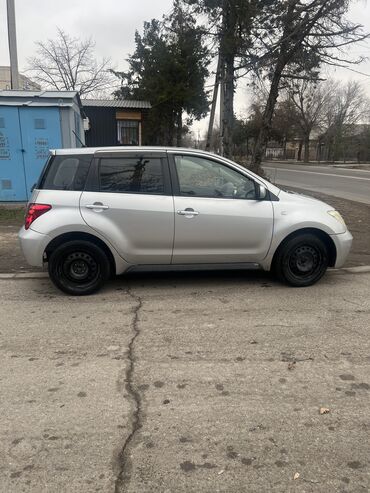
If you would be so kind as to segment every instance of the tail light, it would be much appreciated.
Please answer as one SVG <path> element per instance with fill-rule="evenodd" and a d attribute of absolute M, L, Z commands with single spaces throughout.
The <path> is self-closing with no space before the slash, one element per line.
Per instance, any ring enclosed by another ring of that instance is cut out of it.
<path fill-rule="evenodd" d="M 42 204 L 32 203 L 28 205 L 27 211 L 25 217 L 25 229 L 28 230 L 33 222 L 39 217 L 48 211 L 52 208 L 52 206 L 48 204 Z"/>

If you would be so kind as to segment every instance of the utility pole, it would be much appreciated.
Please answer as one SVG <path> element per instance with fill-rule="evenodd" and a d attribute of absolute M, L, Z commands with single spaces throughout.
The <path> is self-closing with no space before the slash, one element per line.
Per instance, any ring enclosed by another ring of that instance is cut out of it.
<path fill-rule="evenodd" d="M 211 146 L 212 136 L 214 123 L 215 113 L 218 95 L 218 91 L 220 82 L 221 60 L 221 54 L 219 53 L 214 86 L 212 101 L 208 130 L 207 134 L 206 151 L 209 151 Z"/>
<path fill-rule="evenodd" d="M 11 89 L 19 89 L 19 81 L 18 64 L 17 51 L 16 32 L 15 13 L 15 9 L 14 0 L 7 0 L 7 11 L 8 33 L 10 61 L 11 85 Z"/>
<path fill-rule="evenodd" d="M 223 63 L 221 68 L 220 83 L 220 136 L 220 152 L 221 156 L 224 156 L 224 144 L 225 124 L 225 110 L 224 106 L 225 102 L 225 70 L 224 65 Z"/>

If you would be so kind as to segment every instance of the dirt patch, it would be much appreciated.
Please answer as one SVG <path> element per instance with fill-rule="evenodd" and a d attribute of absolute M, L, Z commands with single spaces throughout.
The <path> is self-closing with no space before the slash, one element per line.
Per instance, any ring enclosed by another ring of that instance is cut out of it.
<path fill-rule="evenodd" d="M 39 270 L 28 265 L 21 251 L 17 236 L 20 226 L 8 225 L 0 224 L 0 273 L 15 272 L 27 272 Z"/>
<path fill-rule="evenodd" d="M 27 272 L 39 270 L 28 265 L 21 251 L 17 236 L 18 232 L 24 221 L 24 207 L 0 207 L 0 273 L 13 272 Z"/>
<path fill-rule="evenodd" d="M 338 210 L 343 216 L 349 229 L 354 237 L 352 249 L 346 263 L 347 267 L 366 265 L 370 265 L 370 205 L 363 204 L 330 196 L 315 192 L 299 190 L 295 189 L 296 192 L 317 198 L 328 203 Z M 24 208 L 0 208 L 0 273 L 25 271 L 23 272 L 36 271 L 41 270 L 28 266 L 21 251 L 17 237 L 18 232 L 24 220 Z"/>
<path fill-rule="evenodd" d="M 0 226 L 5 226 L 7 225 L 20 227 L 23 223 L 24 219 L 25 209 L 24 207 L 11 207 L 7 208 L 3 206 L 0 209 Z"/>

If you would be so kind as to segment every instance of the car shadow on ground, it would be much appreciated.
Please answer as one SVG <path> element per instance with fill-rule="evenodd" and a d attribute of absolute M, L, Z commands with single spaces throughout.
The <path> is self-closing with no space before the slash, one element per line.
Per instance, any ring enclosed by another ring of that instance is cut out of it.
<path fill-rule="evenodd" d="M 142 272 L 128 273 L 117 276 L 107 283 L 107 288 L 119 289 L 123 289 L 139 287 L 167 288 L 172 287 L 188 287 L 199 288 L 209 286 L 216 286 L 232 284 L 243 284 L 245 285 L 259 283 L 264 287 L 270 287 L 281 284 L 275 279 L 271 273 L 258 270 L 240 270 L 230 271 L 226 270 L 210 271 L 205 271 L 201 271 L 165 272 Z"/>

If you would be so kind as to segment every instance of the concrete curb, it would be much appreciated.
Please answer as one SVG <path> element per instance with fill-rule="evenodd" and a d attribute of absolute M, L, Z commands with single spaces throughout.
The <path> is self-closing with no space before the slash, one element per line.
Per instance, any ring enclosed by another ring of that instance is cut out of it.
<path fill-rule="evenodd" d="M 0 280 L 17 279 L 43 279 L 49 277 L 47 272 L 20 272 L 18 273 L 0 273 Z M 329 269 L 329 272 L 334 273 L 348 273 L 353 274 L 370 273 L 370 265 L 366 265 L 364 266 L 350 267 L 346 268 L 336 269 Z"/>
<path fill-rule="evenodd" d="M 303 166 L 312 167 L 331 168 L 335 168 L 353 170 L 368 171 L 362 168 L 366 168 L 370 167 L 370 163 L 348 163 L 342 164 L 344 163 L 339 163 L 311 161 L 309 163 L 305 163 L 301 161 L 291 160 L 289 159 L 285 160 L 281 160 L 278 159 L 274 160 L 267 160 L 262 163 L 262 167 L 276 164 L 280 164 Z"/>

